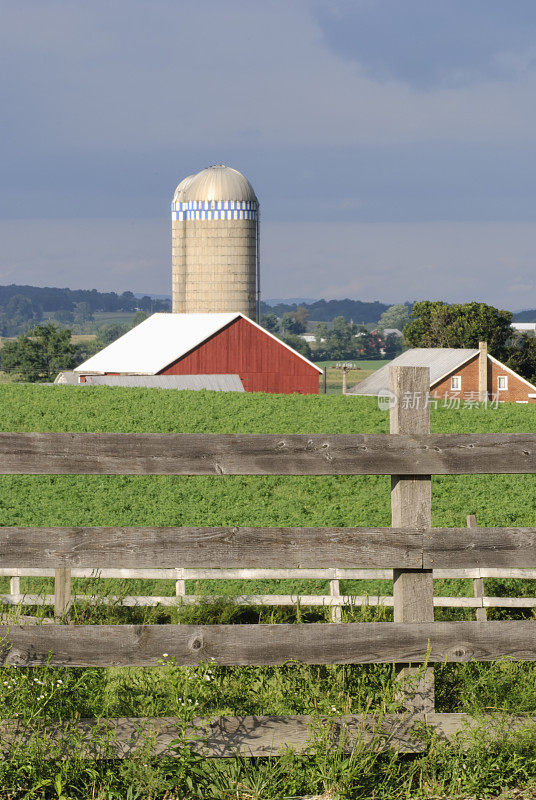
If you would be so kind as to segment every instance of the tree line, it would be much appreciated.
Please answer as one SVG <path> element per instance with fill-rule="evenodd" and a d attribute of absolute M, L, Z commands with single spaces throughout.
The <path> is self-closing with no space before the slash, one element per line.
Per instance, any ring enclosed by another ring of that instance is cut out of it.
<path fill-rule="evenodd" d="M 119 294 L 112 292 L 99 292 L 95 290 L 72 290 L 68 288 L 39 287 L 12 284 L 0 287 L 0 336 L 13 336 L 24 332 L 42 320 L 44 313 L 53 314 L 54 320 L 62 324 L 82 325 L 91 320 L 94 312 L 120 312 L 133 313 L 138 309 L 148 313 L 164 312 L 172 310 L 169 299 L 156 299 L 146 295 L 138 299 L 130 290 Z"/>

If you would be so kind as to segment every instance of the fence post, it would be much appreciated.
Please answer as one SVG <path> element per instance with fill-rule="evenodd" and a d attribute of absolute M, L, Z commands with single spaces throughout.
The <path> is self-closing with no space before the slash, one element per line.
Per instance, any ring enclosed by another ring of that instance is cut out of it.
<path fill-rule="evenodd" d="M 430 432 L 430 408 L 429 404 L 430 374 L 429 367 L 391 366 L 389 370 L 391 398 L 390 419 L 390 433 L 395 434 L 425 434 Z M 434 622 L 433 594 L 433 570 L 403 570 L 395 569 L 393 575 L 394 621 L 406 623 Z M 423 530 L 431 529 L 431 476 L 391 476 L 391 506 L 393 527 L 406 527 Z M 434 712 L 434 677 L 432 668 L 427 668 L 418 684 L 412 688 L 406 697 L 405 704 L 411 711 L 421 714 Z M 412 676 L 419 671 L 415 668 L 401 670 L 401 676 Z"/>
<path fill-rule="evenodd" d="M 340 584 L 338 578 L 334 578 L 329 581 L 330 595 L 332 597 L 340 597 Z M 331 608 L 331 619 L 333 623 L 340 623 L 342 619 L 342 609 L 340 605 L 332 605 Z"/>
<path fill-rule="evenodd" d="M 19 604 L 21 599 L 20 590 L 20 576 L 10 576 L 10 594 L 12 598 L 13 603 Z"/>
<path fill-rule="evenodd" d="M 67 568 L 55 568 L 54 595 L 54 618 L 61 619 L 66 617 L 68 612 L 71 600 L 71 570 Z"/>
<path fill-rule="evenodd" d="M 474 578 L 474 598 L 484 598 L 484 586 L 482 577 Z M 487 621 L 487 610 L 484 606 L 476 608 L 476 621 Z M 471 514 L 467 516 L 467 526 L 470 528 L 477 528 L 477 522 L 476 515 Z"/>

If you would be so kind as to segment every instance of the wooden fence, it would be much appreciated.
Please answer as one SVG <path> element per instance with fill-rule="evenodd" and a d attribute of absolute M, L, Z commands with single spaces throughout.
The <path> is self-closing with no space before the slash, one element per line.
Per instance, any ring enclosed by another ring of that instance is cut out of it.
<path fill-rule="evenodd" d="M 190 594 L 186 593 L 186 581 L 221 580 L 297 579 L 301 580 L 322 579 L 329 583 L 330 594 L 267 594 L 217 595 L 217 599 L 241 606 L 277 606 L 330 607 L 333 621 L 341 621 L 340 608 L 361 605 L 393 607 L 394 603 L 393 595 L 353 594 L 341 594 L 340 580 L 393 580 L 393 570 L 373 570 L 317 569 L 311 572 L 307 570 L 233 569 L 162 569 L 148 570 L 110 569 L 106 570 L 66 569 L 59 577 L 54 569 L 27 568 L 14 570 L 0 568 L 0 576 L 10 577 L 10 592 L 0 595 L 0 603 L 13 606 L 55 606 L 57 616 L 64 617 L 73 600 L 130 607 L 175 607 L 180 604 L 193 605 L 216 599 L 216 596 L 201 593 Z M 486 608 L 536 608 L 536 596 L 494 596 L 485 594 L 483 580 L 488 578 L 536 580 L 536 570 L 524 569 L 449 569 L 433 570 L 434 580 L 472 579 L 474 596 L 434 596 L 433 603 L 435 608 L 474 608 L 478 618 L 486 620 Z M 71 578 L 108 580 L 113 579 L 170 580 L 175 581 L 175 595 L 102 595 L 75 593 L 71 590 Z M 20 577 L 55 578 L 54 594 L 21 591 Z"/>
<path fill-rule="evenodd" d="M 434 529 L 431 525 L 431 474 L 536 473 L 536 434 L 429 434 L 428 369 L 394 366 L 391 370 L 391 388 L 399 402 L 392 407 L 390 435 L 213 435 L 0 433 L 0 474 L 89 474 L 218 475 L 391 475 L 392 528 L 0 528 L 0 563 L 6 571 L 35 568 L 60 570 L 167 569 L 259 569 L 264 568 L 314 571 L 320 563 L 347 570 L 393 570 L 394 622 L 239 625 L 0 625 L 0 662 L 7 665 L 116 666 L 157 666 L 165 651 L 177 664 L 192 665 L 211 659 L 222 665 L 282 665 L 290 659 L 308 664 L 421 663 L 487 661 L 504 656 L 536 661 L 536 624 L 532 621 L 434 622 L 433 570 L 516 569 L 536 568 L 536 528 L 485 528 Z M 287 743 L 301 750 L 308 745 L 307 717 L 222 718 L 211 722 L 195 720 L 192 727 L 204 740 L 199 746 L 208 755 L 221 756 L 241 752 L 255 756 L 278 752 Z M 424 722 L 440 734 L 451 735 L 465 722 L 464 716 L 434 713 L 433 667 L 427 667 L 416 690 L 406 698 L 407 713 L 384 718 L 356 715 L 335 721 L 335 736 L 343 722 L 352 737 L 368 737 L 378 724 L 390 745 L 407 750 L 419 749 L 411 734 L 414 721 Z M 76 726 L 85 733 L 103 727 L 116 733 L 113 746 L 118 757 L 131 753 L 146 730 L 154 733 L 158 753 L 181 730 L 178 720 L 81 720 Z M 18 722 L 1 723 L 9 735 L 19 735 Z M 48 726 L 52 736 L 59 735 L 57 726 Z"/>

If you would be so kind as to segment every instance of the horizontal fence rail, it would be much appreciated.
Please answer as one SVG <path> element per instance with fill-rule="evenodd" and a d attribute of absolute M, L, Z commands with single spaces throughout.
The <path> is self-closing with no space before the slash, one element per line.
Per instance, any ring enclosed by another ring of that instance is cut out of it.
<path fill-rule="evenodd" d="M 44 567 L 88 568 L 93 569 L 120 567 L 131 569 L 155 566 L 171 569 L 179 564 L 184 568 L 271 568 L 312 569 L 320 562 L 351 568 L 390 567 L 400 569 L 424 569 L 480 567 L 517 568 L 536 567 L 536 528 L 457 528 L 418 530 L 399 528 L 257 528 L 247 527 L 149 528 L 16 528 L 0 527 L 0 560 L 3 568 L 32 567 L 38 561 Z"/>
<path fill-rule="evenodd" d="M 393 580 L 393 569 L 355 569 L 333 568 L 301 569 L 237 569 L 197 568 L 185 569 L 179 567 L 172 569 L 123 569 L 119 568 L 93 569 L 85 569 L 71 568 L 72 578 L 132 579 L 165 580 L 226 580 L 289 579 L 310 580 L 319 579 L 330 580 L 334 579 L 347 580 Z M 482 567 L 471 569 L 433 569 L 433 579 L 454 579 L 503 578 L 536 580 L 536 569 L 519 569 L 487 568 Z M 0 570 L 0 576 L 29 577 L 54 577 L 54 568 L 2 568 Z"/>
<path fill-rule="evenodd" d="M 213 719 L 195 718 L 189 725 L 174 717 L 147 718 L 82 719 L 75 722 L 53 723 L 34 720 L 30 728 L 19 720 L 7 720 L 0 723 L 0 751 L 7 752 L 12 744 L 22 745 L 37 737 L 45 737 L 60 758 L 82 757 L 99 758 L 128 758 L 147 751 L 148 742 L 152 743 L 154 756 L 167 756 L 176 754 L 174 743 L 187 740 L 191 749 L 207 757 L 230 758 L 239 755 L 258 757 L 278 755 L 288 746 L 298 753 L 314 752 L 312 732 L 321 726 L 325 728 L 332 746 L 348 753 L 359 742 L 380 749 L 393 749 L 402 753 L 419 753 L 427 749 L 427 737 L 431 732 L 441 740 L 463 732 L 480 731 L 486 722 L 499 737 L 504 730 L 521 730 L 535 724 L 536 717 L 529 715 L 506 715 L 498 719 L 491 715 L 476 720 L 466 713 L 432 713 L 420 718 L 409 713 L 383 714 L 356 714 L 328 718 L 303 715 L 281 716 L 230 716 Z"/>
<path fill-rule="evenodd" d="M 405 475 L 506 474 L 536 473 L 536 433 L 444 434 L 419 433 L 331 435 L 198 434 L 86 433 L 0 433 L 0 474 L 214 475 Z"/>
<path fill-rule="evenodd" d="M 437 622 L 419 623 L 374 622 L 335 624 L 330 623 L 246 625 L 64 625 L 0 626 L 0 664 L 26 666 L 53 665 L 92 667 L 141 666 L 156 666 L 172 658 L 177 665 L 194 666 L 212 659 L 219 665 L 282 665 L 288 662 L 311 664 L 344 664 L 445 662 L 488 661 L 503 657 L 532 661 L 536 660 L 536 625 L 533 621 Z"/>
<path fill-rule="evenodd" d="M 335 608 L 365 606 L 375 607 L 379 606 L 390 607 L 394 606 L 394 597 L 387 595 L 280 595 L 274 594 L 252 595 L 194 595 L 164 596 L 151 595 L 139 596 L 108 596 L 102 597 L 84 594 L 75 594 L 71 600 L 91 603 L 96 606 L 103 605 L 134 607 L 154 607 L 159 606 L 176 608 L 182 605 L 200 605 L 206 603 L 223 601 L 237 606 L 328 607 Z M 449 608 L 536 608 L 536 597 L 513 597 L 491 596 L 470 597 L 450 596 L 434 596 L 433 601 L 434 607 Z M 19 593 L 0 595 L 0 602 L 8 605 L 39 606 L 55 605 L 57 601 L 56 595 L 46 594 Z"/>

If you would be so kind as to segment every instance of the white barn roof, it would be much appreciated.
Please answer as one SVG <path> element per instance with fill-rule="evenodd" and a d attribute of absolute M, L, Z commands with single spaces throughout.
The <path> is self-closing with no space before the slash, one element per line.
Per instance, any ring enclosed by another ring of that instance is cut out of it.
<path fill-rule="evenodd" d="M 321 373 L 322 370 L 302 355 L 241 313 L 158 313 L 151 316 L 74 369 L 77 374 L 103 374 L 111 372 L 144 375 L 155 375 L 202 343 L 207 339 L 238 318 L 243 318 Z"/>

